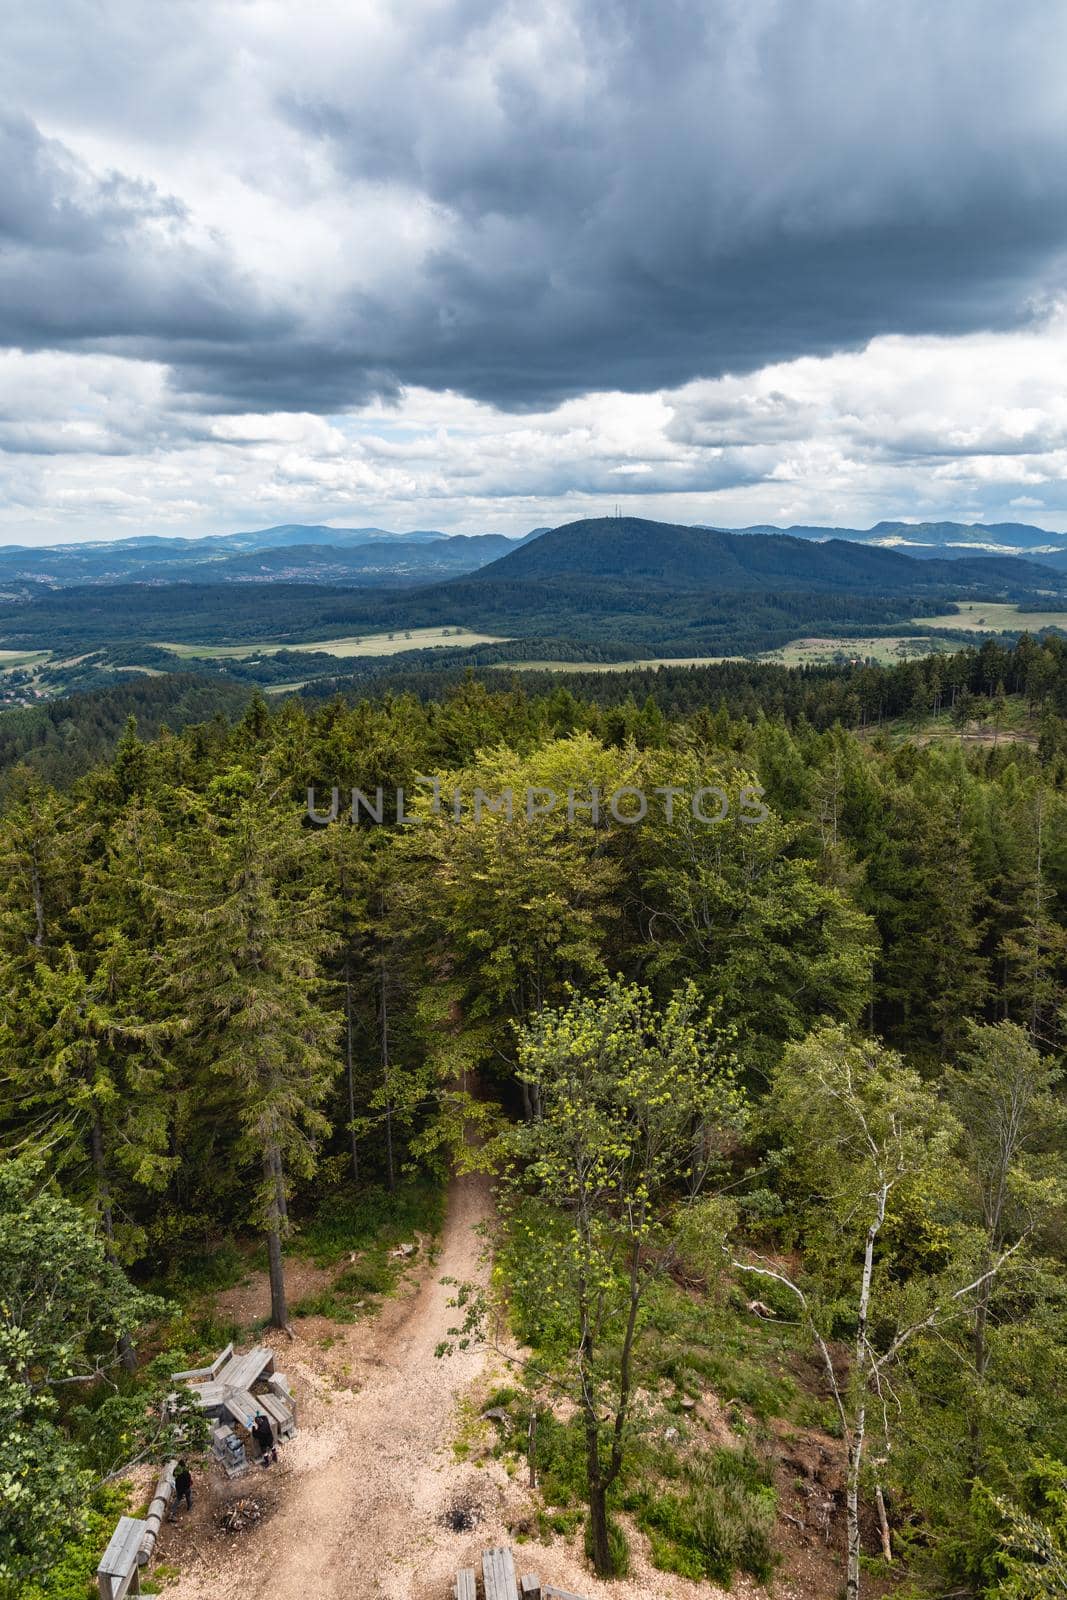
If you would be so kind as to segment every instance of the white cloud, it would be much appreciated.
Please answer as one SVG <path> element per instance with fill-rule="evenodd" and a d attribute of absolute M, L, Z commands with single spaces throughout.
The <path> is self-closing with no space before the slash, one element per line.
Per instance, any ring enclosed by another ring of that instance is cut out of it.
<path fill-rule="evenodd" d="M 1033 521 L 1067 528 L 1067 405 L 1061 383 L 1067 364 L 1067 315 L 1031 331 L 950 339 L 887 337 L 857 352 L 777 364 L 745 377 L 703 381 L 651 395 L 593 393 L 552 410 L 514 415 L 457 395 L 412 389 L 393 407 L 377 401 L 351 414 L 326 418 L 302 412 L 210 416 L 179 408 L 160 367 L 103 355 L 8 354 L 0 360 L 0 538 L 36 542 L 144 531 L 205 533 L 284 520 L 375 522 L 394 527 L 437 526 L 453 531 L 511 530 L 609 509 L 616 501 L 639 514 L 722 523 L 812 521 L 861 526 L 891 516 Z"/>

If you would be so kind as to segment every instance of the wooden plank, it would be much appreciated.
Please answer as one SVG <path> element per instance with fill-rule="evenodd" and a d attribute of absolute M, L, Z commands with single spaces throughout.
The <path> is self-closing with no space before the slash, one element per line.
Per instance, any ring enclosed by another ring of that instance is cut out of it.
<path fill-rule="evenodd" d="M 234 1421 L 250 1429 L 258 1410 L 262 1409 L 256 1397 L 246 1391 L 237 1391 L 227 1396 L 223 1409 Z"/>
<path fill-rule="evenodd" d="M 485 1600 L 518 1600 L 518 1595 L 513 1556 L 509 1547 L 494 1547 L 483 1553 L 483 1580 Z"/>
<path fill-rule="evenodd" d="M 535 1574 L 524 1574 L 520 1580 L 520 1593 L 523 1600 L 542 1600 L 542 1590 L 539 1577 Z"/>
<path fill-rule="evenodd" d="M 255 1397 L 259 1403 L 260 1407 L 272 1422 L 275 1432 L 283 1434 L 290 1433 L 294 1430 L 294 1421 L 291 1409 L 273 1395 L 260 1395 Z"/>
<path fill-rule="evenodd" d="M 225 1401 L 228 1391 L 226 1386 L 216 1380 L 192 1386 L 192 1392 L 204 1410 L 210 1411 L 219 1408 Z"/>
<path fill-rule="evenodd" d="M 542 1586 L 542 1600 L 586 1600 L 586 1597 L 576 1595 L 549 1585 Z"/>
<path fill-rule="evenodd" d="M 476 1600 L 476 1571 L 472 1569 L 460 1569 L 457 1573 L 456 1582 L 453 1592 L 456 1600 Z"/>
<path fill-rule="evenodd" d="M 234 1345 L 231 1340 L 223 1351 L 219 1354 L 211 1364 L 210 1370 L 212 1378 L 217 1378 L 220 1370 L 233 1355 L 234 1351 Z"/>
<path fill-rule="evenodd" d="M 114 1577 L 126 1577 L 137 1564 L 137 1556 L 146 1527 L 144 1520 L 121 1516 L 98 1566 L 97 1572 Z"/>
<path fill-rule="evenodd" d="M 243 1355 L 234 1357 L 218 1372 L 218 1381 L 232 1389 L 249 1390 L 252 1386 L 273 1364 L 273 1352 L 267 1347 L 256 1347 Z"/>
<path fill-rule="evenodd" d="M 233 1345 L 231 1341 L 227 1346 L 214 1360 L 209 1366 L 173 1373 L 172 1377 L 173 1381 L 187 1381 L 201 1379 L 213 1380 L 217 1377 L 219 1370 L 233 1355 Z"/>

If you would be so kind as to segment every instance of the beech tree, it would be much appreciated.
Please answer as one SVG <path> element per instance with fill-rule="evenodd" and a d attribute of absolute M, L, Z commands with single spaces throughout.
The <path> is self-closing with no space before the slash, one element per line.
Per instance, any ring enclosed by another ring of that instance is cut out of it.
<path fill-rule="evenodd" d="M 520 1297 L 546 1308 L 546 1382 L 567 1394 L 583 1416 L 590 1549 L 596 1572 L 606 1578 L 615 1572 L 608 1517 L 608 1497 L 622 1470 L 632 1432 L 635 1349 L 642 1334 L 642 1315 L 649 1285 L 669 1270 L 674 1253 L 674 1210 L 697 1195 L 728 1131 L 738 1123 L 741 1106 L 730 1059 L 721 1036 L 711 1028 L 694 986 L 686 986 L 659 1012 L 647 990 L 617 981 L 560 1009 L 547 1009 L 519 1033 L 519 1072 L 537 1095 L 540 1117 L 516 1128 L 507 1140 L 509 1210 L 517 1238 L 515 1260 Z M 469 1308 L 466 1336 L 484 1328 L 485 1307 L 469 1291 L 459 1299 Z"/>
<path fill-rule="evenodd" d="M 50 1190 L 40 1161 L 21 1159 L 0 1164 L 0 1474 L 0 1582 L 13 1590 L 46 1570 L 67 1539 L 78 1533 L 91 1477 L 57 1424 L 57 1395 L 71 1386 L 91 1386 L 107 1378 L 121 1359 L 122 1347 L 145 1322 L 158 1318 L 166 1311 L 162 1301 L 135 1291 L 80 1208 Z"/>

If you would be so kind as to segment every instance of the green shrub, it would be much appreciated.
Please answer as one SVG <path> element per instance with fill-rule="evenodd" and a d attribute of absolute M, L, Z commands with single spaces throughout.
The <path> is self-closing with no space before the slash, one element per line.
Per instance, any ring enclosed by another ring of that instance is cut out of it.
<path fill-rule="evenodd" d="M 95 1492 L 88 1510 L 85 1529 L 81 1537 L 68 1543 L 60 1559 L 41 1583 L 28 1585 L 22 1589 L 20 1600 L 96 1600 L 95 1571 L 118 1519 L 126 1510 L 126 1493 L 122 1486 L 108 1486 Z"/>
<path fill-rule="evenodd" d="M 766 1583 L 774 1569 L 775 1557 L 771 1540 L 775 1518 L 776 1497 L 767 1470 L 751 1452 L 723 1449 L 687 1462 L 677 1488 L 640 1491 L 627 1498 L 640 1528 L 649 1535 L 654 1565 L 662 1569 L 688 1577 L 728 1584 L 738 1569 Z"/>
<path fill-rule="evenodd" d="M 586 1480 L 585 1442 L 579 1417 L 572 1418 L 568 1423 L 561 1422 L 550 1413 L 543 1413 L 538 1424 L 536 1446 L 539 1485 L 546 1504 L 563 1508 L 585 1504 Z"/>
<path fill-rule="evenodd" d="M 303 1224 L 295 1249 L 324 1268 L 334 1265 L 348 1253 L 379 1243 L 385 1246 L 410 1240 L 416 1232 L 435 1233 L 439 1230 L 443 1214 L 444 1192 L 440 1185 L 424 1178 L 402 1184 L 393 1194 L 379 1185 L 360 1190 L 347 1189 L 327 1197 L 312 1218 Z"/>
<path fill-rule="evenodd" d="M 608 1517 L 608 1541 L 615 1578 L 626 1578 L 630 1569 L 630 1554 L 629 1547 L 624 1531 L 615 1519 Z M 593 1548 L 591 1523 L 587 1514 L 585 1521 L 584 1545 L 587 1559 L 593 1562 Z"/>
<path fill-rule="evenodd" d="M 340 1293 L 355 1293 L 389 1294 L 396 1285 L 399 1274 L 398 1264 L 387 1259 L 383 1251 L 380 1256 L 370 1256 L 346 1268 L 334 1281 L 333 1288 Z"/>

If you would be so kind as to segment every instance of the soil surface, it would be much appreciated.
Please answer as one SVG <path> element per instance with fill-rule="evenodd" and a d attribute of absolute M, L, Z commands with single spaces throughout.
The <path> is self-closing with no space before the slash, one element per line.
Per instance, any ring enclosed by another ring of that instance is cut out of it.
<path fill-rule="evenodd" d="M 537 1543 L 530 1493 L 483 1449 L 460 1461 L 454 1446 L 457 1437 L 492 1439 L 493 1423 L 478 1420 L 489 1386 L 506 1376 L 503 1366 L 476 1349 L 437 1359 L 434 1352 L 457 1319 L 444 1278 L 485 1281 L 488 1269 L 480 1226 L 492 1213 L 486 1180 L 470 1175 L 453 1183 L 438 1258 L 419 1260 L 400 1291 L 372 1320 L 344 1327 L 312 1317 L 295 1324 L 295 1341 L 270 1333 L 279 1368 L 290 1377 L 298 1404 L 298 1436 L 281 1449 L 279 1465 L 229 1482 L 214 1469 L 196 1474 L 193 1511 L 164 1526 L 156 1558 L 169 1600 L 372 1600 L 448 1600 L 457 1569 L 480 1566 L 481 1550 L 502 1542 L 514 1546 L 517 1570 L 593 1600 L 715 1600 L 722 1591 L 656 1571 L 647 1561 L 643 1540 L 635 1537 L 630 1578 L 608 1585 L 592 1578 L 576 1539 Z M 262 1517 L 235 1534 L 220 1526 L 224 1508 L 251 1497 Z M 758 1587 L 737 1579 L 733 1596 L 758 1595 Z"/>

